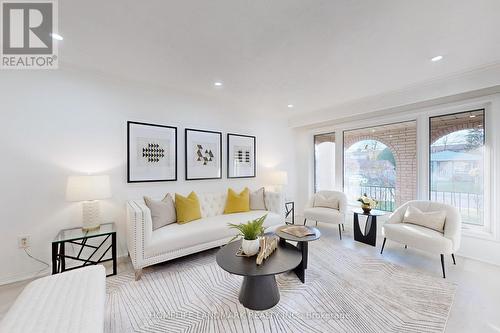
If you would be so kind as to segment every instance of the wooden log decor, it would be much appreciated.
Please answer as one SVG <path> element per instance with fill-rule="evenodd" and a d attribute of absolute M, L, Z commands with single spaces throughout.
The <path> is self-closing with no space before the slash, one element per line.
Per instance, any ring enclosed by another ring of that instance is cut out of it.
<path fill-rule="evenodd" d="M 261 265 L 263 261 L 264 260 L 268 258 L 276 249 L 278 244 L 278 238 L 276 237 L 262 237 L 260 240 L 260 249 L 256 259 L 256 263 L 257 265 Z"/>

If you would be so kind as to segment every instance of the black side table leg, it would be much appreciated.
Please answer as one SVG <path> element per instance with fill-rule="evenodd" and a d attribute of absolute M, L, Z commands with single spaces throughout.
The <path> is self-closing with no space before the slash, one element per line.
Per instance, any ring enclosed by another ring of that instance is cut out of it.
<path fill-rule="evenodd" d="M 297 247 L 302 253 L 302 259 L 301 263 L 293 270 L 302 283 L 305 283 L 305 270 L 307 269 L 308 261 L 308 242 L 299 242 L 297 243 Z"/>
<path fill-rule="evenodd" d="M 60 272 L 64 272 L 65 270 L 65 242 L 61 242 L 60 245 L 60 255 L 59 257 L 61 268 Z"/>
<path fill-rule="evenodd" d="M 52 243 L 52 273 L 53 275 L 58 273 L 58 244 L 56 243 Z"/>
<path fill-rule="evenodd" d="M 116 241 L 116 233 L 113 233 L 112 236 L 112 251 L 113 267 L 113 271 L 112 275 L 116 275 L 117 273 L 117 253 L 116 246 L 117 248 Z"/>

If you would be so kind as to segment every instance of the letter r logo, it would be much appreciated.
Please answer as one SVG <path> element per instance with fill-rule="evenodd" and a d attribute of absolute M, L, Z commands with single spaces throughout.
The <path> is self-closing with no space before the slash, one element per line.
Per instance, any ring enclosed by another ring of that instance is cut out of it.
<path fill-rule="evenodd" d="M 52 54 L 53 50 L 53 41 L 51 36 L 53 25 L 52 9 L 53 4 L 49 2 L 9 2 L 7 1 L 2 3 L 2 26 L 3 54 Z"/>

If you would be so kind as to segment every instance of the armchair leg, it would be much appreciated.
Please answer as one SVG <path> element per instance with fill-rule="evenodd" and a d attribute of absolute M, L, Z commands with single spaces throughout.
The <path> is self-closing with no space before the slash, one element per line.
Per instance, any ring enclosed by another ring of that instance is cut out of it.
<path fill-rule="evenodd" d="M 451 255 L 453 260 L 453 264 L 456 265 L 456 262 L 454 254 L 452 253 Z"/>
<path fill-rule="evenodd" d="M 380 253 L 381 254 L 382 254 L 385 246 L 386 240 L 386 238 L 384 238 L 382 246 Z"/>
<path fill-rule="evenodd" d="M 307 219 L 305 217 L 303 225 L 305 226 L 307 221 Z"/>
<path fill-rule="evenodd" d="M 441 261 L 443 276 L 443 278 L 446 278 L 445 271 L 444 256 L 444 254 L 441 254 L 440 257 L 441 257 Z"/>
<path fill-rule="evenodd" d="M 345 231 L 344 224 L 342 224 L 342 231 Z"/>
<path fill-rule="evenodd" d="M 315 225 L 317 226 L 318 225 L 318 221 L 315 221 Z"/>
<path fill-rule="evenodd" d="M 338 228 L 339 226 L 339 232 L 340 240 L 342 240 L 342 233 L 341 226 L 339 223 Z"/>
<path fill-rule="evenodd" d="M 407 245 L 405 245 L 405 249 L 407 249 Z"/>

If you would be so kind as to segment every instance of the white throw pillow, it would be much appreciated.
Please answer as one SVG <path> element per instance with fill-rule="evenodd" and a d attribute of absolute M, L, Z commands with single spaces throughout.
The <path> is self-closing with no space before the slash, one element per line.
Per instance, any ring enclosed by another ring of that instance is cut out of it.
<path fill-rule="evenodd" d="M 264 186 L 256 191 L 250 193 L 250 210 L 267 210 L 264 197 L 265 195 L 265 191 Z"/>
<path fill-rule="evenodd" d="M 172 223 L 176 222 L 177 218 L 176 215 L 176 211 L 173 199 L 171 195 L 167 194 L 161 201 L 156 201 L 150 198 L 145 196 L 144 199 L 146 206 L 150 209 L 152 218 L 153 230 L 157 229 Z"/>
<path fill-rule="evenodd" d="M 336 197 L 332 196 L 327 196 L 320 194 L 316 194 L 314 198 L 314 201 L 313 206 L 316 207 L 321 207 L 330 208 L 338 210 L 339 208 L 339 201 Z"/>
<path fill-rule="evenodd" d="M 444 228 L 446 217 L 446 211 L 423 212 L 416 207 L 408 206 L 404 215 L 403 223 L 409 223 L 429 228 L 440 232 L 444 232 Z"/>

